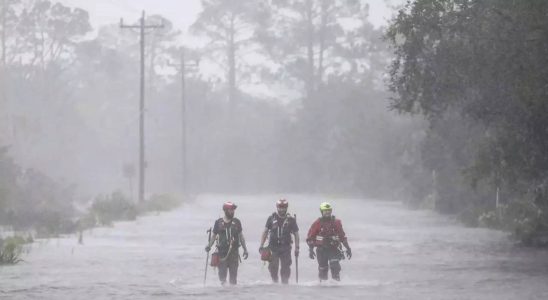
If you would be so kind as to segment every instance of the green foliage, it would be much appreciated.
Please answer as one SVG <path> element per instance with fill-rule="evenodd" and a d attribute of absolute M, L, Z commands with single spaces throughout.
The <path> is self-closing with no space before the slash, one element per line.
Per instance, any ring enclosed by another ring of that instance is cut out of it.
<path fill-rule="evenodd" d="M 44 174 L 32 169 L 22 170 L 7 154 L 5 149 L 1 149 L 0 155 L 0 225 L 11 225 L 17 230 L 35 228 L 39 236 L 50 236 L 73 231 L 74 225 L 71 219 L 73 212 L 72 202 L 73 198 L 73 191 L 72 187 L 63 187 Z"/>
<path fill-rule="evenodd" d="M 397 124 L 393 116 L 385 112 L 387 94 L 382 92 L 383 73 L 387 63 L 386 44 L 380 38 L 383 33 L 368 21 L 368 7 L 361 1 L 325 0 L 257 1 L 232 1 L 206 0 L 191 30 L 209 41 L 200 55 L 205 64 L 216 63 L 226 70 L 226 76 L 219 75 L 208 82 L 194 75 L 191 62 L 187 66 L 188 155 L 189 185 L 199 191 L 309 191 L 380 195 L 382 190 L 403 194 L 398 173 L 399 162 L 406 152 L 416 151 L 407 148 L 414 139 L 407 120 Z M 26 1 L 27 11 L 18 5 L 13 7 L 13 29 L 8 32 L 8 45 L 21 48 L 8 50 L 11 99 L 22 125 L 17 126 L 22 155 L 33 157 L 51 156 L 52 160 L 42 160 L 44 169 L 63 161 L 62 175 L 82 174 L 81 169 L 102 171 L 117 163 L 126 161 L 132 137 L 126 131 L 134 126 L 135 120 L 126 116 L 134 108 L 137 90 L 133 83 L 138 81 L 138 35 L 129 30 L 120 31 L 117 23 L 99 28 L 96 39 L 81 39 L 90 27 L 86 12 L 46 1 Z M 173 157 L 179 157 L 180 128 L 179 103 L 172 100 L 180 97 L 180 69 L 166 65 L 166 55 L 175 53 L 171 61 L 180 59 L 180 50 L 171 48 L 177 34 L 170 22 L 159 16 L 150 16 L 146 23 L 165 23 L 165 29 L 148 35 L 146 41 L 147 95 L 152 99 L 148 118 L 159 121 L 147 123 L 148 130 L 162 133 L 155 142 L 165 144 L 162 150 L 153 152 L 151 174 L 157 174 L 157 166 L 173 165 Z M 69 226 L 55 223 L 55 216 L 66 217 L 72 213 L 69 209 L 52 209 L 43 227 L 50 231 Z M 266 82 L 267 96 L 249 96 L 242 90 L 259 82 Z M 180 185 L 178 167 L 166 168 L 165 187 Z M 103 176 L 95 176 L 93 184 L 81 185 L 102 188 L 114 180 L 106 171 Z M 87 229 L 95 223 L 95 214 L 84 216 L 74 226 Z M 265 59 L 259 64 L 244 59 L 255 54 Z M 155 73 L 155 66 L 172 70 Z M 384 137 L 377 133 L 381 129 L 389 131 Z M 64 38 L 68 44 L 59 47 Z M 53 197 L 47 197 L 47 203 L 53 202 Z M 66 197 L 55 197 L 59 202 Z"/>
<path fill-rule="evenodd" d="M 286 1 L 271 1 L 264 5 L 267 11 L 256 33 L 256 39 L 262 46 L 263 50 L 274 63 L 280 67 L 274 72 L 268 70 L 272 79 L 267 76 L 263 80 L 273 80 L 275 84 L 283 84 L 300 93 L 307 100 L 317 101 L 318 95 L 326 90 L 321 88 L 331 79 L 337 81 L 345 81 L 363 84 L 370 89 L 371 79 L 376 77 L 375 73 L 384 69 L 386 57 L 385 45 L 381 40 L 381 30 L 375 30 L 373 26 L 368 20 L 369 6 L 358 1 L 290 0 Z M 349 28 L 345 26 L 350 19 L 356 25 Z"/>
<path fill-rule="evenodd" d="M 400 119 L 398 123 L 386 110 L 383 101 L 387 96 L 383 92 L 374 90 L 364 91 L 360 85 L 345 81 L 339 82 L 334 81 L 328 84 L 310 101 L 306 101 L 298 114 L 298 119 L 287 133 L 287 142 L 283 146 L 293 163 L 287 165 L 289 177 L 288 189 L 295 189 L 342 194 L 365 195 L 373 197 L 394 196 L 401 192 L 398 186 L 401 181 L 400 169 L 405 152 L 412 151 L 415 145 L 412 131 L 419 127 L 410 119 Z"/>
<path fill-rule="evenodd" d="M 114 221 L 131 220 L 135 220 L 137 216 L 137 207 L 125 196 L 120 192 L 114 192 L 110 195 L 102 195 L 97 197 L 94 201 L 89 211 L 94 215 L 97 225 L 105 226 L 111 226 Z"/>
<path fill-rule="evenodd" d="M 460 209 L 458 215 L 457 214 L 457 219 L 467 226 L 474 227 L 476 227 L 480 225 L 481 220 L 480 220 L 483 215 L 483 210 L 480 208 L 473 205 L 470 205 L 463 209 Z"/>
<path fill-rule="evenodd" d="M 430 127 L 424 143 L 421 160 L 426 169 L 439 171 L 437 186 L 440 197 L 439 209 L 446 212 L 459 213 L 472 223 L 480 211 L 480 221 L 487 226 L 509 226 L 523 241 L 543 228 L 541 220 L 527 203 L 514 200 L 527 198 L 526 194 L 548 178 L 548 130 L 548 108 L 545 89 L 548 82 L 548 37 L 545 33 L 545 17 L 548 11 L 548 1 L 451 0 L 417 0 L 408 2 L 393 21 L 386 34 L 393 47 L 395 55 L 391 68 L 390 88 L 396 95 L 392 102 L 393 108 L 404 113 L 421 114 L 429 121 Z M 511 220 L 499 220 L 486 207 L 493 207 L 494 191 L 498 187 L 504 192 L 503 202 L 511 202 L 503 215 Z"/>
<path fill-rule="evenodd" d="M 3 146 L 0 150 L 0 225 L 5 225 L 13 223 L 13 207 L 16 201 L 15 197 L 18 193 L 17 184 L 17 179 L 20 175 L 20 168 L 7 154 L 8 149 Z"/>
<path fill-rule="evenodd" d="M 97 222 L 95 213 L 92 208 L 89 211 L 82 216 L 79 217 L 76 223 L 77 225 L 77 230 L 80 231 L 93 228 L 97 225 Z"/>
<path fill-rule="evenodd" d="M 65 99 L 68 94 L 73 93 L 67 88 L 67 83 L 71 77 L 67 75 L 75 61 L 75 48 L 85 34 L 91 30 L 88 15 L 86 11 L 45 0 L 27 1 L 8 0 L 1 3 L 6 11 L 6 20 L 0 24 L 5 40 L 0 51 L 5 59 L 3 69 L 2 83 L 8 83 L 2 89 L 2 100 L 10 104 L 10 127 L 17 136 L 17 141 L 9 139 L 15 136 L 7 136 L 3 143 L 11 144 L 13 148 L 0 150 L 0 225 L 10 225 L 17 230 L 35 229 L 39 236 L 54 236 L 60 233 L 71 232 L 74 228 L 72 203 L 74 196 L 74 187 L 57 182 L 38 170 L 22 168 L 7 155 L 8 149 L 20 161 L 26 162 L 27 157 L 41 157 L 45 154 L 50 159 L 43 159 L 42 162 L 49 161 L 55 166 L 60 161 L 65 160 L 64 154 L 79 151 L 61 150 L 68 143 L 56 139 L 67 134 L 75 126 L 63 126 L 69 123 L 76 124 L 75 120 L 62 119 L 58 116 L 74 116 Z M 72 136 L 77 136 L 76 131 L 72 131 Z M 45 132 L 56 133 L 50 136 Z M 3 136 L 8 131 L 2 130 Z"/>
<path fill-rule="evenodd" d="M 58 237 L 61 234 L 66 234 L 73 233 L 77 228 L 77 224 L 69 218 L 71 216 L 66 216 L 62 213 L 58 211 L 44 211 L 38 216 L 39 220 L 36 226 L 36 231 L 37 237 L 42 238 Z"/>
<path fill-rule="evenodd" d="M 492 210 L 494 211 L 490 211 L 482 213 L 478 218 L 478 225 L 482 227 L 485 227 L 495 229 L 499 229 L 503 227 L 501 223 L 500 217 L 498 213 L 498 210 Z"/>
<path fill-rule="evenodd" d="M 112 226 L 114 221 L 122 221 L 135 220 L 138 215 L 148 212 L 160 212 L 172 210 L 179 206 L 181 202 L 179 199 L 169 195 L 154 195 L 140 204 L 133 204 L 122 192 L 114 192 L 109 195 L 101 195 L 96 198 L 90 208 L 88 213 L 79 218 L 77 222 L 77 230 L 80 231 L 99 226 Z"/>
<path fill-rule="evenodd" d="M 242 63 L 240 57 L 240 52 L 242 48 L 250 44 L 254 33 L 254 28 L 260 20 L 253 18 L 260 10 L 260 5 L 258 1 L 243 0 L 235 1 L 213 0 L 204 0 L 202 3 L 203 9 L 194 23 L 190 28 L 193 33 L 205 36 L 209 41 L 205 53 L 216 61 L 218 60 L 222 61 L 222 65 L 227 71 L 226 76 L 226 80 L 228 84 L 228 100 L 232 105 L 236 105 L 238 87 L 239 82 L 242 75 L 238 67 Z"/>
<path fill-rule="evenodd" d="M 548 216 L 545 210 L 530 200 L 517 200 L 501 206 L 495 210 L 489 211 L 481 215 L 478 220 L 480 225 L 486 227 L 505 230 L 511 232 L 514 237 L 526 245 L 548 246 L 548 240 L 545 239 L 548 235 Z"/>
<path fill-rule="evenodd" d="M 20 257 L 22 252 L 23 246 L 26 242 L 24 238 L 17 236 L 9 237 L 5 239 L 0 239 L 0 265 L 11 265 L 16 264 L 22 260 Z"/>
<path fill-rule="evenodd" d="M 547 228 L 543 221 L 542 211 L 533 203 L 529 201 L 515 201 L 508 204 L 508 206 L 503 208 L 502 221 L 503 225 L 509 228 L 514 235 L 526 244 L 531 244 L 534 237 L 535 233 L 541 229 L 541 227 Z"/>
<path fill-rule="evenodd" d="M 169 211 L 174 209 L 181 205 L 181 201 L 177 198 L 170 195 L 163 194 L 161 195 L 153 195 L 148 199 L 143 202 L 143 203 L 138 205 L 138 212 L 158 212 Z"/>

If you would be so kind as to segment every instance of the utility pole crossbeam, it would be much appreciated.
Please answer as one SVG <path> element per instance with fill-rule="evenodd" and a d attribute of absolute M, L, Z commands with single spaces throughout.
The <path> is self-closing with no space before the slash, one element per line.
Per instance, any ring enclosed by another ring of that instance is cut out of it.
<path fill-rule="evenodd" d="M 145 159 L 145 142 L 144 121 L 145 85 L 145 29 L 154 29 L 163 28 L 164 24 L 158 25 L 145 25 L 145 11 L 143 10 L 139 25 L 125 25 L 122 18 L 120 21 L 120 28 L 125 29 L 131 29 L 138 28 L 140 31 L 140 90 L 139 113 L 139 134 L 140 138 L 139 147 L 139 195 L 139 203 L 144 202 L 145 186 L 145 170 L 146 166 Z"/>

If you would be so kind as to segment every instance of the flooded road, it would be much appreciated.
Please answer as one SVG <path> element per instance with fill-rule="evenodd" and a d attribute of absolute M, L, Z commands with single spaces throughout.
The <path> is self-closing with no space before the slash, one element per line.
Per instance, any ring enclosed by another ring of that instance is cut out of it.
<path fill-rule="evenodd" d="M 311 223 L 319 216 L 319 203 L 328 200 L 334 207 L 333 214 L 342 220 L 353 251 L 352 260 L 342 260 L 341 282 L 319 283 L 317 277 L 317 263 L 307 257 L 306 245 L 301 241 L 303 252 L 299 260 L 299 283 L 295 284 L 294 265 L 289 287 L 271 284 L 267 268 L 260 260 L 258 251 L 260 236 L 267 218 L 275 209 L 274 204 L 279 196 L 227 196 L 204 195 L 174 211 L 140 218 L 134 222 L 121 222 L 110 228 L 98 228 L 84 234 L 84 245 L 78 245 L 76 236 L 47 240 L 38 240 L 24 256 L 25 262 L 15 266 L 0 267 L 0 299 L 218 299 L 225 296 L 234 299 L 331 299 L 340 297 L 350 299 L 548 299 L 548 254 L 546 250 L 530 249 L 515 246 L 504 233 L 483 229 L 465 228 L 455 222 L 431 212 L 409 210 L 399 203 L 354 199 L 331 199 L 302 195 L 286 196 L 290 203 L 289 212 L 297 214 L 302 241 Z M 250 253 L 249 258 L 240 265 L 238 280 L 237 287 L 221 287 L 214 269 L 208 268 L 206 287 L 203 286 L 205 258 L 206 231 L 221 214 L 222 203 L 229 200 L 238 204 L 236 215 L 242 222 Z"/>

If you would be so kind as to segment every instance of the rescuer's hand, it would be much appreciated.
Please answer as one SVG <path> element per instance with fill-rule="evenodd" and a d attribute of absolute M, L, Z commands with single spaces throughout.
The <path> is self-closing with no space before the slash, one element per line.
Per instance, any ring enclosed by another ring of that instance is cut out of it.
<path fill-rule="evenodd" d="M 352 255 L 352 253 L 351 248 L 347 248 L 346 251 L 346 255 L 349 260 L 351 259 Z"/>
<path fill-rule="evenodd" d="M 311 259 L 315 259 L 316 255 L 312 247 L 311 249 L 310 247 L 309 252 L 309 258 Z"/>

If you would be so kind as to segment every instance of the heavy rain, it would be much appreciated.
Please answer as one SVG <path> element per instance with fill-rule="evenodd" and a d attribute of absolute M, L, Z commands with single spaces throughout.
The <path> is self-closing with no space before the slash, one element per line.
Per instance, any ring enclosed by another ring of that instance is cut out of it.
<path fill-rule="evenodd" d="M 0 0 L 0 299 L 335 299 L 548 299 L 548 1 L 439 0 Z"/>

